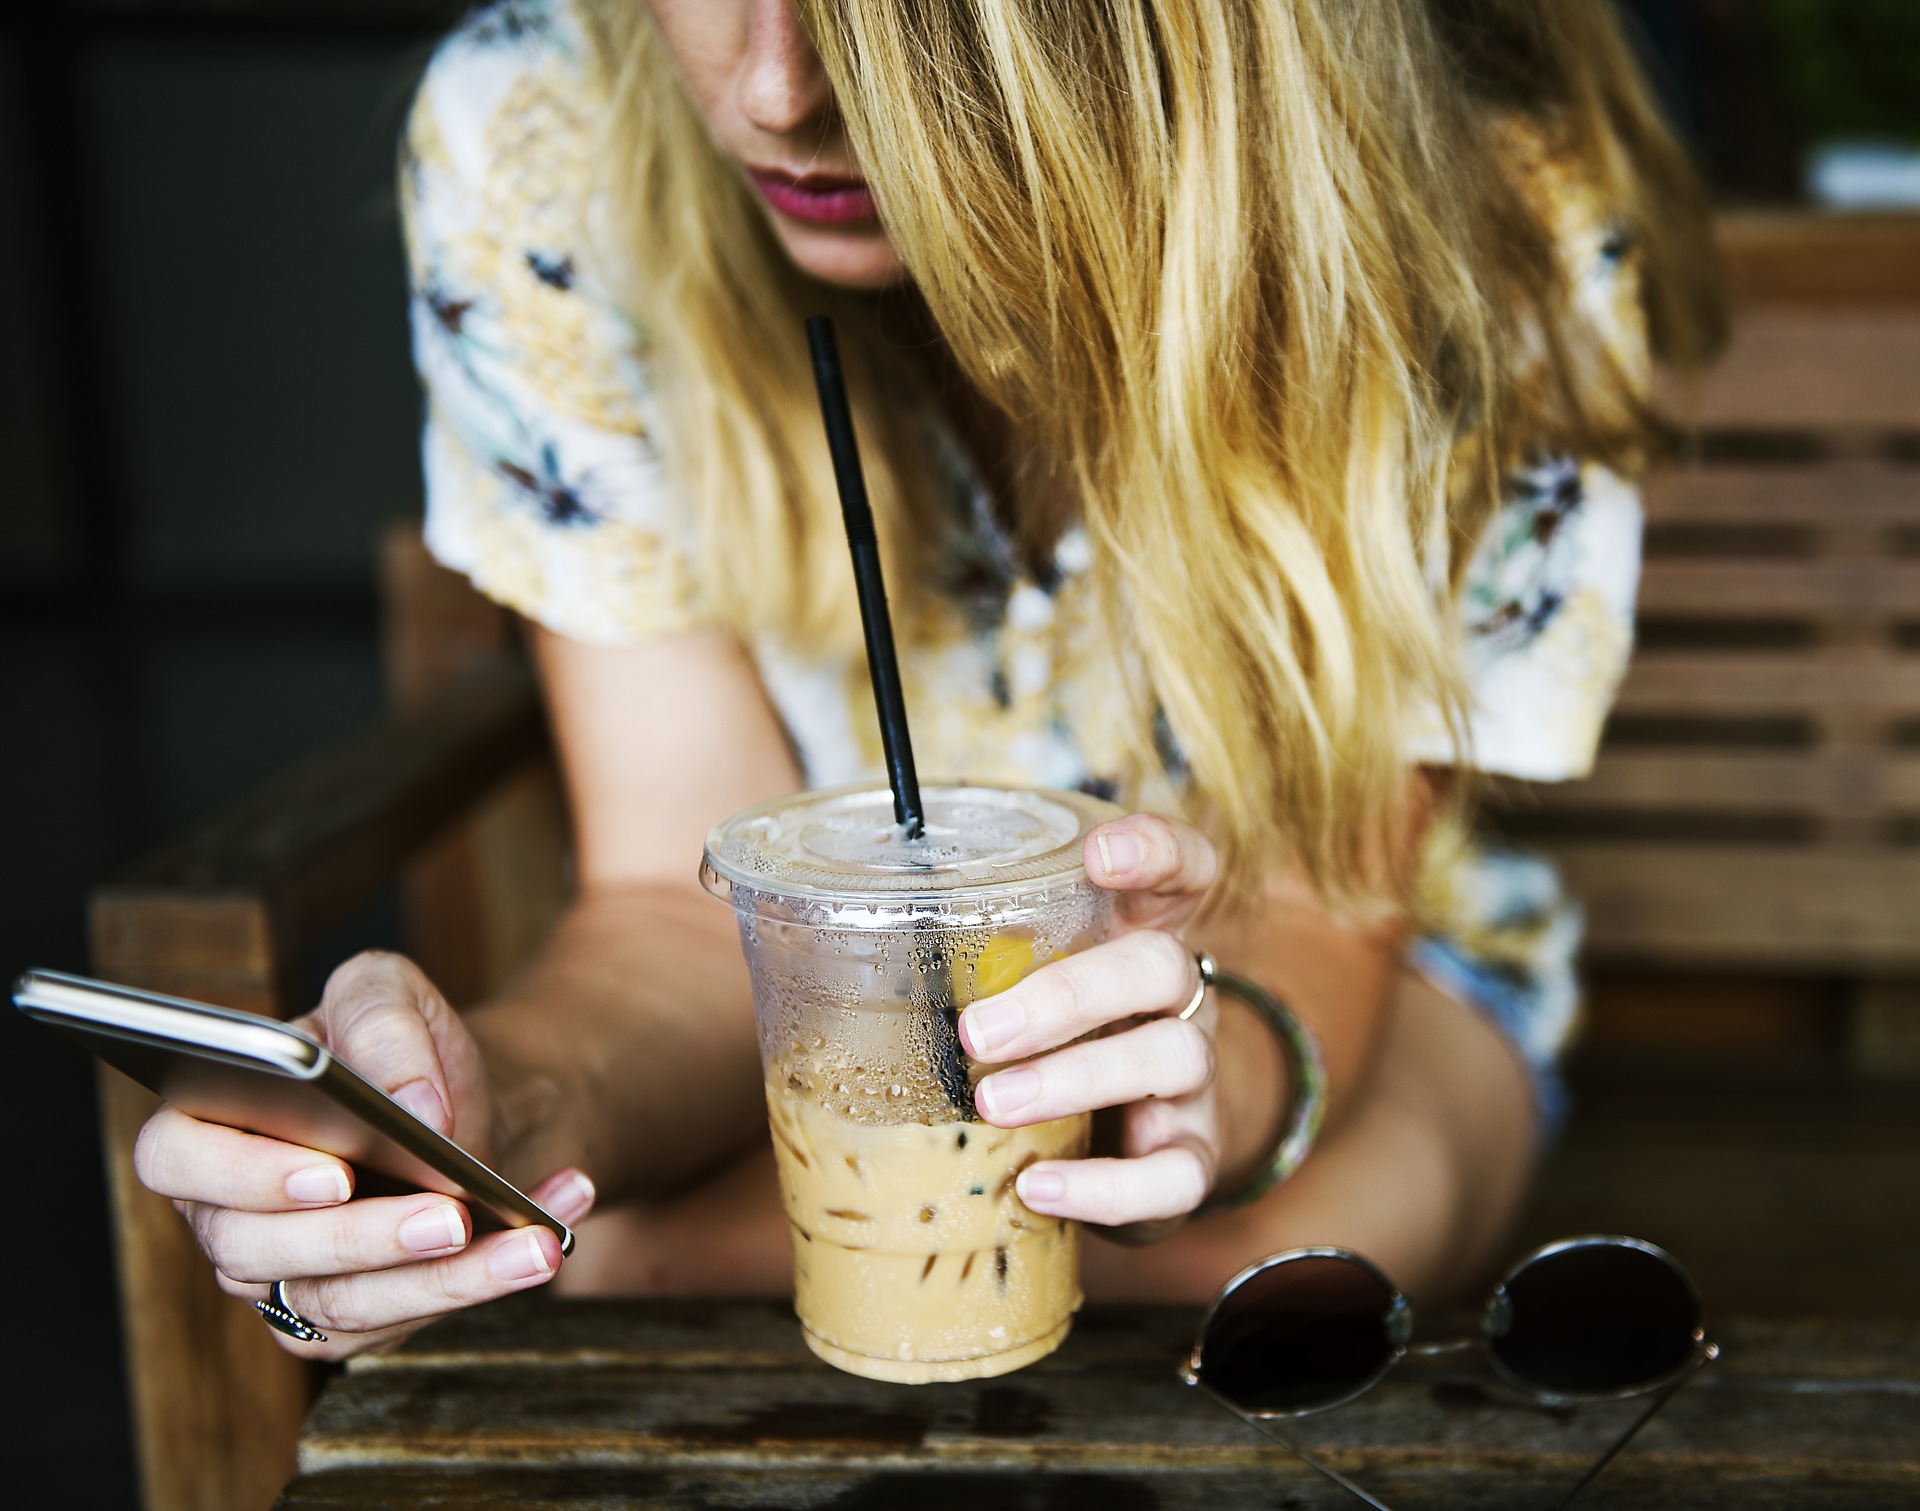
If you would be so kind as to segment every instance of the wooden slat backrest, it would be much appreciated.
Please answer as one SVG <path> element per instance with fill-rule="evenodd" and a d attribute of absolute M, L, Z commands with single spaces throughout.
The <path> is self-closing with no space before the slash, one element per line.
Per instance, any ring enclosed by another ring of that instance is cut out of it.
<path fill-rule="evenodd" d="M 1590 949 L 1597 958 L 1850 972 L 1919 973 L 1920 825 L 1920 217 L 1851 222 L 1803 217 L 1754 217 L 1725 226 L 1735 285 L 1743 300 L 1729 357 L 1691 393 L 1669 395 L 1700 428 L 1697 457 L 1658 476 L 1648 490 L 1646 551 L 1639 604 L 1641 638 L 1595 771 L 1588 781 L 1530 788 L 1506 823 L 1557 851 L 1588 906 Z"/>

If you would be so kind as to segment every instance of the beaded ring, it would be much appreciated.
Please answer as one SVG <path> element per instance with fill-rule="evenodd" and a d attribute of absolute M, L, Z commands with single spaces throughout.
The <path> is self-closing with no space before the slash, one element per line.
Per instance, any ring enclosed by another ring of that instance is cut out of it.
<path fill-rule="evenodd" d="M 328 1337 L 291 1307 L 285 1295 L 283 1280 L 271 1285 L 269 1299 L 256 1301 L 254 1305 L 268 1325 L 284 1335 L 302 1342 L 326 1342 Z"/>

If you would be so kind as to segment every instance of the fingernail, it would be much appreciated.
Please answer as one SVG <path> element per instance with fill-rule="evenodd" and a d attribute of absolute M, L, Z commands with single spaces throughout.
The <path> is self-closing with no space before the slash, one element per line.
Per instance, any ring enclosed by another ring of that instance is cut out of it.
<path fill-rule="evenodd" d="M 1141 841 L 1134 835 L 1124 832 L 1112 833 L 1098 832 L 1095 836 L 1104 869 L 1109 876 L 1121 876 L 1133 870 L 1142 861 L 1144 850 Z"/>
<path fill-rule="evenodd" d="M 962 1016 L 962 1027 L 967 1046 L 977 1056 L 983 1056 L 1014 1040 L 1024 1026 L 1026 1014 L 1019 1002 L 994 998 L 968 1006 Z"/>
<path fill-rule="evenodd" d="M 448 1124 L 446 1104 L 435 1087 L 428 1081 L 420 1079 L 405 1084 L 392 1092 L 391 1096 L 404 1108 L 436 1131 L 446 1132 Z"/>
<path fill-rule="evenodd" d="M 1016 1182 L 1016 1191 L 1021 1201 L 1029 1206 L 1050 1204 L 1062 1200 L 1066 1193 L 1065 1177 L 1056 1171 L 1031 1169 L 1021 1173 Z"/>
<path fill-rule="evenodd" d="M 497 1247 L 491 1256 L 489 1267 L 494 1277 L 505 1282 L 552 1276 L 553 1272 L 536 1233 L 529 1229 Z"/>
<path fill-rule="evenodd" d="M 289 1200 L 300 1203 L 327 1204 L 346 1201 L 351 1195 L 350 1185 L 344 1171 L 336 1165 L 316 1165 L 293 1172 L 286 1177 L 284 1188 Z"/>
<path fill-rule="evenodd" d="M 986 1105 L 985 1110 L 990 1119 L 1014 1113 L 1034 1101 L 1040 1089 L 1040 1076 L 1031 1068 L 1021 1067 L 988 1077 L 979 1083 L 979 1091 Z"/>
<path fill-rule="evenodd" d="M 398 1241 L 409 1251 L 421 1254 L 439 1253 L 464 1247 L 467 1241 L 467 1234 L 458 1208 L 449 1202 L 423 1210 L 406 1219 L 397 1230 Z"/>
<path fill-rule="evenodd" d="M 570 1222 L 589 1210 L 596 1197 L 596 1189 L 590 1179 L 582 1172 L 573 1171 L 548 1202 L 548 1211 L 563 1222 Z"/>

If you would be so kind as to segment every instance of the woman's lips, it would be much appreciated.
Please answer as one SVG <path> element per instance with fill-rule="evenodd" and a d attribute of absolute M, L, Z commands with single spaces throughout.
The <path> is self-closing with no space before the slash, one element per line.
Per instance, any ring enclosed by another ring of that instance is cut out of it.
<path fill-rule="evenodd" d="M 858 178 L 823 175 L 797 176 L 777 170 L 748 168 L 749 176 L 774 211 L 796 220 L 819 225 L 849 225 L 876 219 L 876 206 L 870 189 Z"/>

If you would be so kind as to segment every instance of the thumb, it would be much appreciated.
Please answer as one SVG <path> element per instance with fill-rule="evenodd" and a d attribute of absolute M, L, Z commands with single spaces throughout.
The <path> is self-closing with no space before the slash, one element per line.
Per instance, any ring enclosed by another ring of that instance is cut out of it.
<path fill-rule="evenodd" d="M 455 1021 L 449 1007 L 420 970 L 402 956 L 368 951 L 347 961 L 331 974 L 311 1023 L 330 1051 L 436 1131 L 452 1134 L 454 1098 L 443 1051 L 446 1032 Z"/>
<path fill-rule="evenodd" d="M 1133 813 L 1094 828 L 1083 845 L 1083 858 L 1090 881 L 1116 894 L 1114 922 L 1118 933 L 1154 927 L 1172 932 L 1182 928 L 1199 908 L 1219 876 L 1218 854 L 1209 839 L 1193 825 L 1152 813 Z"/>

